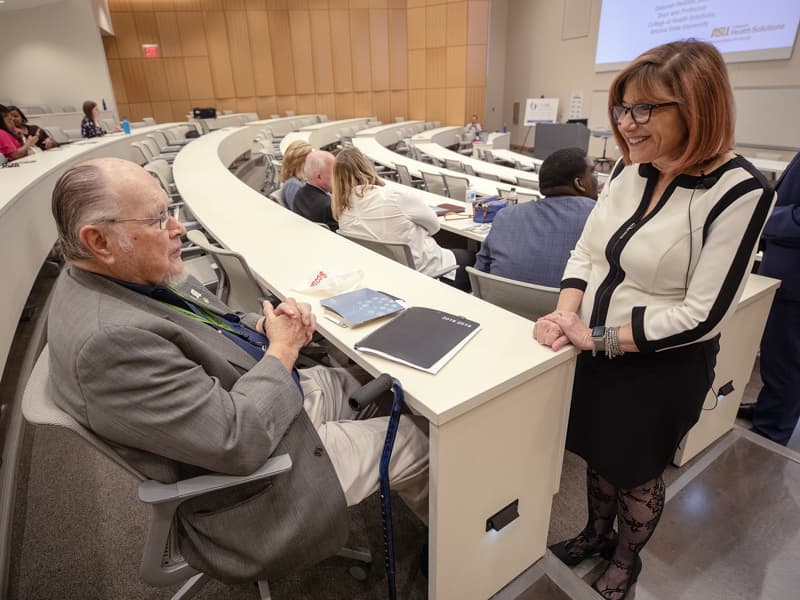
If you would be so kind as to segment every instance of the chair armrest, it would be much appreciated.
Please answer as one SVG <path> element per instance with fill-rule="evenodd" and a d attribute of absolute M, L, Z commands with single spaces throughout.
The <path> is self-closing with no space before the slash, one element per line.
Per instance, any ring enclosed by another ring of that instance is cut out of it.
<path fill-rule="evenodd" d="M 434 278 L 439 278 L 453 271 L 457 270 L 458 265 L 454 265 L 447 267 L 445 267 L 429 275 Z"/>
<path fill-rule="evenodd" d="M 139 499 L 143 502 L 149 504 L 160 504 L 177 500 L 184 501 L 199 495 L 267 478 L 291 470 L 292 462 L 288 454 L 283 454 L 267 460 L 259 469 L 248 475 L 236 476 L 216 474 L 210 475 L 204 475 L 167 484 L 151 480 L 146 480 L 139 485 Z"/>

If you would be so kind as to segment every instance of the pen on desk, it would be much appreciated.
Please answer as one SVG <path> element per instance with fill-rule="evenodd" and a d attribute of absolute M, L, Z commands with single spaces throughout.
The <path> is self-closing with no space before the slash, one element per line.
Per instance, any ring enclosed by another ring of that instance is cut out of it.
<path fill-rule="evenodd" d="M 348 328 L 347 324 L 342 321 L 338 320 L 327 314 L 322 315 L 330 321 L 343 328 Z"/>

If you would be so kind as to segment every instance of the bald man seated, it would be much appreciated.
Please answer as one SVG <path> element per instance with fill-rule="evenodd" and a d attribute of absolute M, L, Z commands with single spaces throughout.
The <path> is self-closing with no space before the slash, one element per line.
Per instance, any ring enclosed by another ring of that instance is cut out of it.
<path fill-rule="evenodd" d="M 331 198 L 333 167 L 335 158 L 330 152 L 317 150 L 309 154 L 304 165 L 304 176 L 306 180 L 306 185 L 299 189 L 295 195 L 293 203 L 293 211 L 314 222 L 323 223 L 334 231 L 338 229 L 338 223 L 333 217 L 331 207 Z"/>
<path fill-rule="evenodd" d="M 149 478 L 169 482 L 211 472 L 239 475 L 252 473 L 271 456 L 288 453 L 293 469 L 270 479 L 212 493 L 185 502 L 178 510 L 180 550 L 191 566 L 225 582 L 251 581 L 301 568 L 334 554 L 347 539 L 346 506 L 355 504 L 378 489 L 378 464 L 388 422 L 386 417 L 358 420 L 346 401 L 359 384 L 344 370 L 319 367 L 297 370 L 294 365 L 301 347 L 310 341 L 316 323 L 308 305 L 288 299 L 275 308 L 265 302 L 262 314 L 236 314 L 183 272 L 180 240 L 186 229 L 168 210 L 168 197 L 149 173 L 132 162 L 109 158 L 85 162 L 68 170 L 57 183 L 51 200 L 60 247 L 68 264 L 55 285 L 48 323 L 51 380 L 57 405 L 114 447 L 130 464 Z M 422 520 L 427 519 L 428 469 L 426 432 L 410 418 L 403 416 L 390 470 L 393 487 Z"/>

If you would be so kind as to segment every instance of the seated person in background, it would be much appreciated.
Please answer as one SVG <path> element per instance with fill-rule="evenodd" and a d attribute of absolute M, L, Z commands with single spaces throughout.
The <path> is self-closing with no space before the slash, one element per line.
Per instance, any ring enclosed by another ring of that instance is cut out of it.
<path fill-rule="evenodd" d="M 473 141 L 479 139 L 481 131 L 482 131 L 481 126 L 478 122 L 478 118 L 477 114 L 473 114 L 470 121 L 466 124 L 464 134 L 466 139 Z"/>
<path fill-rule="evenodd" d="M 0 151 L 9 162 L 26 156 L 38 140 L 38 136 L 27 136 L 17 128 L 14 117 L 11 112 L 7 107 L 0 105 Z"/>
<path fill-rule="evenodd" d="M 48 132 L 34 124 L 29 124 L 27 118 L 21 110 L 15 106 L 9 106 L 8 108 L 13 118 L 18 131 L 22 132 L 21 142 L 29 136 L 33 136 L 37 137 L 36 146 L 42 150 L 46 150 L 57 146 L 57 143 L 49 136 Z"/>
<path fill-rule="evenodd" d="M 565 266 L 582 232 L 585 223 L 597 199 L 598 189 L 593 160 L 580 148 L 565 148 L 554 152 L 543 161 L 539 173 L 539 190 L 546 198 L 507 207 L 498 212 L 487 237 L 482 244 L 474 268 L 499 276 L 549 287 L 559 287 Z"/>
<path fill-rule="evenodd" d="M 60 247 L 68 263 L 53 291 L 48 331 L 51 380 L 57 405 L 114 447 L 130 464 L 148 477 L 166 483 L 211 472 L 241 475 L 253 472 L 271 456 L 289 453 L 293 469 L 269 480 L 207 494 L 184 502 L 177 511 L 179 548 L 191 566 L 225 582 L 245 582 L 306 566 L 334 554 L 347 539 L 347 505 L 354 505 L 378 489 L 378 466 L 388 421 L 387 417 L 359 420 L 348 405 L 348 397 L 359 385 L 346 370 L 320 367 L 298 370 L 294 366 L 300 348 L 310 341 L 316 323 L 308 305 L 288 299 L 275 308 L 265 301 L 263 315 L 235 313 L 194 280 L 184 276 L 180 248 L 184 226 L 168 212 L 168 197 L 151 175 L 133 162 L 103 157 L 70 168 L 54 187 L 52 206 Z M 402 416 L 389 474 L 393 487 L 423 521 L 428 517 L 428 437 L 409 416 Z"/>
<path fill-rule="evenodd" d="M 81 133 L 82 137 L 86 138 L 103 137 L 107 132 L 99 123 L 99 118 L 100 110 L 96 102 L 88 100 L 83 103 L 83 110 L 84 116 L 81 122 Z"/>
<path fill-rule="evenodd" d="M 280 192 L 284 203 L 289 209 L 293 209 L 294 198 L 298 190 L 305 185 L 303 170 L 307 156 L 314 150 L 311 145 L 301 140 L 296 140 L 289 145 L 284 153 L 281 168 L 280 182 L 281 182 Z"/>
<path fill-rule="evenodd" d="M 345 148 L 335 158 L 333 181 L 334 196 L 333 211 L 342 232 L 358 235 L 386 242 L 401 242 L 410 246 L 416 270 L 426 274 L 433 274 L 448 266 L 458 265 L 457 269 L 444 276 L 458 288 L 469 291 L 469 280 L 465 269 L 474 259 L 474 253 L 464 249 L 446 249 L 439 246 L 432 236 L 440 230 L 438 217 L 430 206 L 412 193 L 404 193 L 400 187 L 387 188 L 365 156 L 356 148 Z"/>
<path fill-rule="evenodd" d="M 309 153 L 305 161 L 303 171 L 306 183 L 295 193 L 293 211 L 314 222 L 326 224 L 333 232 L 339 227 L 332 214 L 331 205 L 331 181 L 334 161 L 334 157 L 330 152 L 316 150 Z"/>

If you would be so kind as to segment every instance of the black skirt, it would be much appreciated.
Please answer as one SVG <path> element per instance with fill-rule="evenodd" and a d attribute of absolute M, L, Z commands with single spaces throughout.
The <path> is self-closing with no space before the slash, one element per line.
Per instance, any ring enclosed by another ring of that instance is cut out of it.
<path fill-rule="evenodd" d="M 617 487 L 632 488 L 659 476 L 670 462 L 681 440 L 698 419 L 711 387 L 719 344 L 718 336 L 710 340 L 656 353 L 632 353 L 610 360 L 604 356 L 593 357 L 591 352 L 582 352 L 577 359 L 566 447 L 586 460 L 589 465 L 608 481 Z"/>

